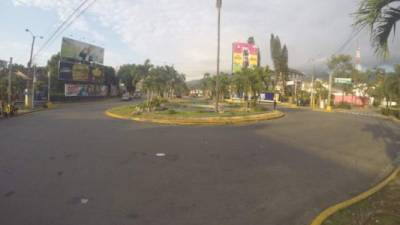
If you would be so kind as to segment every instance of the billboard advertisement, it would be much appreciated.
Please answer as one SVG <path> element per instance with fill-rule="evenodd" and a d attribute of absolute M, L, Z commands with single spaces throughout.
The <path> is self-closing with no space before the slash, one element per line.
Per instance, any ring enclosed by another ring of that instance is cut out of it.
<path fill-rule="evenodd" d="M 108 90 L 107 86 L 103 85 L 83 84 L 65 84 L 65 96 L 68 97 L 103 97 L 107 96 Z"/>
<path fill-rule="evenodd" d="M 63 59 L 67 59 L 73 61 L 88 62 L 86 63 L 92 62 L 98 64 L 103 64 L 104 62 L 104 48 L 99 47 L 94 45 L 82 42 L 72 39 L 64 37 L 62 40 L 61 54 L 61 58 Z"/>
<path fill-rule="evenodd" d="M 99 83 L 103 83 L 104 81 L 104 70 L 102 66 L 98 65 L 91 65 L 87 64 L 75 63 L 65 61 L 61 61 L 59 67 L 59 80 L 68 81 L 82 82 Z"/>
<path fill-rule="evenodd" d="M 242 70 L 242 68 L 253 68 L 257 66 L 258 66 L 258 60 L 259 50 L 257 46 L 250 44 L 246 43 L 242 43 L 236 42 L 237 43 L 233 43 L 233 73 L 238 72 Z"/>

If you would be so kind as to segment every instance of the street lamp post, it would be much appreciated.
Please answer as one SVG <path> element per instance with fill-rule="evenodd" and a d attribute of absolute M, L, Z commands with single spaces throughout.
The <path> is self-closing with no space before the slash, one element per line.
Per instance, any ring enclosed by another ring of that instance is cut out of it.
<path fill-rule="evenodd" d="M 219 82 L 220 76 L 220 32 L 221 18 L 221 14 L 222 0 L 217 0 L 216 7 L 217 5 L 218 15 L 218 26 L 217 51 L 217 66 L 216 85 L 216 103 L 215 108 L 216 112 L 219 112 L 219 108 L 220 88 L 220 80 Z"/>
<path fill-rule="evenodd" d="M 34 47 L 36 39 L 37 38 L 43 39 L 43 36 L 38 36 L 34 35 L 34 34 L 31 30 L 27 29 L 24 30 L 29 33 L 30 33 L 32 37 L 32 41 L 30 54 L 30 58 L 28 64 L 28 70 L 29 72 L 32 76 L 32 100 L 31 104 L 32 110 L 34 107 L 34 96 L 35 96 L 34 92 L 34 88 L 35 76 L 37 74 L 32 74 L 33 54 L 34 48 Z M 27 103 L 26 101 L 25 105 L 29 105 L 28 101 Z M 34 73 L 36 72 L 35 70 Z M 27 86 L 29 86 L 28 84 Z"/>

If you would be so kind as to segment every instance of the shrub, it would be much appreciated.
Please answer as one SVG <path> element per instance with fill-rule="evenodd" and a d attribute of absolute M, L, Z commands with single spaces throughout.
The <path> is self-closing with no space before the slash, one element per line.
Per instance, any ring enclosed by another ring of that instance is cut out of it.
<path fill-rule="evenodd" d="M 256 105 L 256 106 L 252 108 L 252 111 L 257 112 L 263 112 L 268 110 L 264 107 L 260 105 Z"/>
<path fill-rule="evenodd" d="M 167 112 L 167 114 L 172 115 L 179 113 L 178 112 L 172 109 L 169 109 Z"/>
<path fill-rule="evenodd" d="M 137 105 L 134 113 L 137 112 L 142 112 L 146 111 L 151 112 L 155 110 L 159 111 L 163 111 L 168 109 L 165 106 L 166 103 L 168 103 L 168 100 L 165 99 L 160 97 L 157 97 L 148 102 L 144 102 Z"/>
<path fill-rule="evenodd" d="M 398 109 L 382 108 L 381 111 L 382 114 L 388 116 L 393 116 L 399 119 L 400 119 L 400 110 Z"/>
<path fill-rule="evenodd" d="M 352 108 L 351 104 L 344 102 L 339 103 L 341 104 L 335 105 L 335 108 L 344 109 L 351 109 Z"/>

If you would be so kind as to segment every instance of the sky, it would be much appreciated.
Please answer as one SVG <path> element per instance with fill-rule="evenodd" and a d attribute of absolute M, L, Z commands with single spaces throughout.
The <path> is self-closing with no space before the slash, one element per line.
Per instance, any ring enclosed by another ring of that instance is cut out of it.
<path fill-rule="evenodd" d="M 155 65 L 173 65 L 181 72 L 186 74 L 188 80 L 201 78 L 205 72 L 216 73 L 217 41 L 217 13 L 215 0 L 98 0 L 66 30 L 41 51 L 37 53 L 43 44 L 76 7 L 84 0 L 0 0 L 0 59 L 7 60 L 12 56 L 15 62 L 24 64 L 28 62 L 32 37 L 24 30 L 28 28 L 36 35 L 43 35 L 45 39 L 36 41 L 35 52 L 35 64 L 44 65 L 50 57 L 60 51 L 63 36 L 105 47 L 105 64 L 116 67 L 130 63 L 142 63 L 148 58 Z M 358 45 L 361 49 L 363 67 L 389 66 L 399 62 L 400 56 L 397 50 L 400 46 L 395 38 L 391 41 L 391 57 L 385 61 L 374 55 L 367 31 L 361 33 L 343 49 L 340 48 L 353 33 L 352 23 L 354 18 L 350 15 L 356 11 L 360 0 L 223 0 L 221 31 L 221 63 L 222 71 L 230 71 L 232 60 L 232 43 L 236 41 L 246 41 L 249 36 L 253 36 L 261 51 L 262 65 L 272 66 L 269 47 L 269 40 L 272 33 L 277 34 L 289 50 L 289 64 L 292 69 L 306 70 L 312 67 L 312 58 L 321 66 L 326 64 L 326 60 L 333 54 L 350 54 L 354 56 Z"/>

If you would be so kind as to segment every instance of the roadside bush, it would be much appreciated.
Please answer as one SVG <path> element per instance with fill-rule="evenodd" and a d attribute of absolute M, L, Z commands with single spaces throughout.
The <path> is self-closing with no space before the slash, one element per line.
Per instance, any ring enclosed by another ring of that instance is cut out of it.
<path fill-rule="evenodd" d="M 169 109 L 167 112 L 167 114 L 172 115 L 179 113 L 178 112 L 172 109 Z"/>
<path fill-rule="evenodd" d="M 400 119 L 400 109 L 394 109 L 386 108 L 382 108 L 381 111 L 382 114 L 388 116 L 393 116 L 399 119 Z"/>
<path fill-rule="evenodd" d="M 344 102 L 339 103 L 341 104 L 335 105 L 335 108 L 342 109 L 346 109 L 350 110 L 352 108 L 351 104 Z"/>
<path fill-rule="evenodd" d="M 252 111 L 257 112 L 263 112 L 268 110 L 264 107 L 260 105 L 256 105 L 256 106 L 252 108 Z"/>
<path fill-rule="evenodd" d="M 132 113 L 137 115 L 139 113 L 147 112 L 151 112 L 155 110 L 158 111 L 164 111 L 168 109 L 165 105 L 169 101 L 163 98 L 157 97 L 158 98 L 153 98 L 152 100 L 148 102 L 144 102 L 137 105 Z"/>

